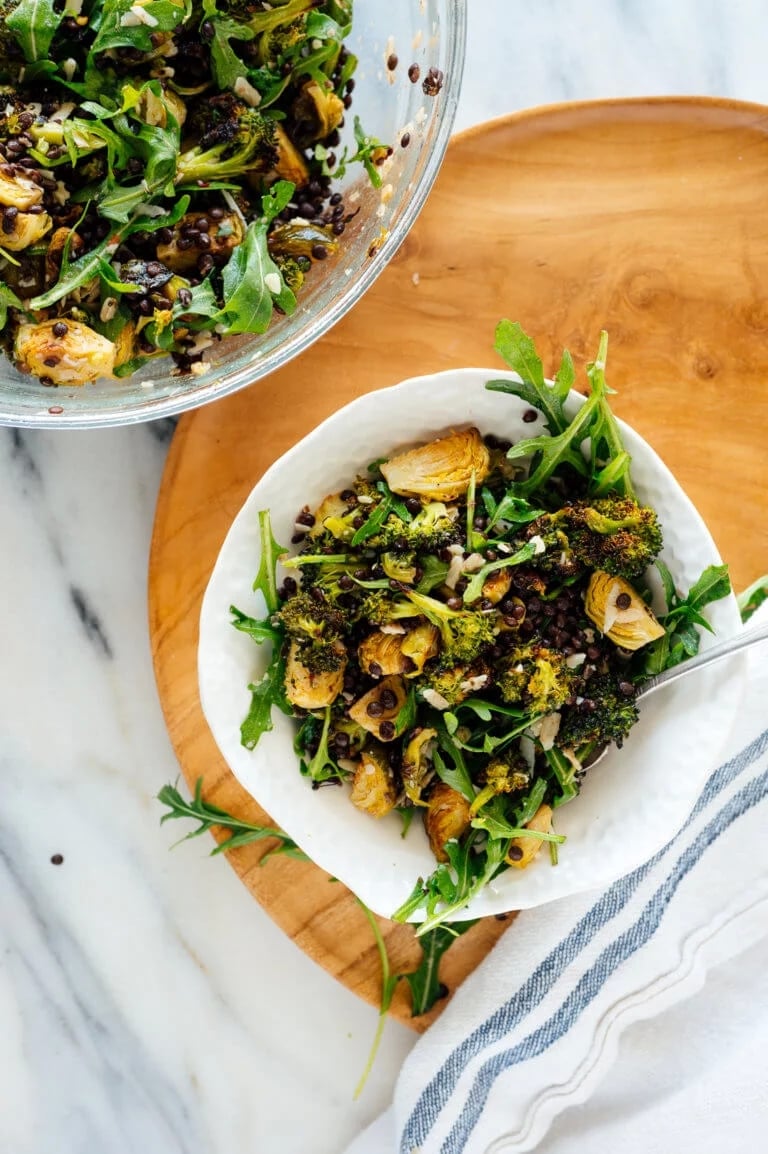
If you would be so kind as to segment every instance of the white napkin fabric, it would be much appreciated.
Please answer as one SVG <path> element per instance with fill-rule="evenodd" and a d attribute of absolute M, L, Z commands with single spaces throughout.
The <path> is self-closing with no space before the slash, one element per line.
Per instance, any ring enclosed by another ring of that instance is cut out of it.
<path fill-rule="evenodd" d="M 697 1022 L 712 1051 L 705 983 L 707 971 L 726 962 L 727 981 L 739 983 L 737 956 L 754 959 L 752 947 L 768 933 L 768 643 L 761 644 L 749 655 L 745 696 L 726 747 L 730 755 L 710 777 L 683 829 L 652 859 L 601 892 L 583 894 L 520 913 L 493 951 L 465 982 L 435 1024 L 420 1039 L 406 1061 L 396 1086 L 393 1106 L 351 1145 L 345 1154 L 505 1154 L 535 1150 L 559 1113 L 588 1100 L 617 1058 L 620 1034 L 630 1025 L 655 1016 L 693 994 L 685 1027 L 693 1038 Z M 615 1128 L 624 1154 L 674 1149 L 710 1151 L 718 1116 L 714 1099 L 709 1112 L 700 1110 L 701 1088 L 692 1074 L 690 1110 L 676 1100 L 679 1128 L 659 1141 L 646 1116 L 634 1131 L 628 1116 Z M 686 1037 L 671 1037 L 648 1031 L 628 1078 L 643 1077 L 643 1063 L 652 1063 L 653 1079 L 661 1087 L 674 1078 L 677 1097 L 686 1069 Z M 753 1044 L 724 1046 L 720 1103 L 742 1101 L 756 1090 Z M 606 1145 L 581 1138 L 571 1143 L 565 1129 L 556 1139 L 558 1154 L 607 1149 Z M 757 1005 L 751 1027 L 768 1037 L 768 1011 Z M 760 972 L 753 962 L 743 970 L 746 985 Z M 641 1096 L 640 1114 L 649 1114 L 651 1104 Z M 761 610 L 748 627 L 768 618 Z"/>

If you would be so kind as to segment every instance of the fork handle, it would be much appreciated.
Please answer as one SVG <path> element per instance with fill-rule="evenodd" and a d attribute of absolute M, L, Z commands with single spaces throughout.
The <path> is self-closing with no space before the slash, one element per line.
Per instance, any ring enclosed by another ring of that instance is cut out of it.
<path fill-rule="evenodd" d="M 687 660 L 654 676 L 643 684 L 637 696 L 638 701 L 644 698 L 661 686 L 669 683 L 687 675 L 695 670 L 711 665 L 741 651 L 768 639 L 768 622 L 756 628 L 746 629 Z"/>

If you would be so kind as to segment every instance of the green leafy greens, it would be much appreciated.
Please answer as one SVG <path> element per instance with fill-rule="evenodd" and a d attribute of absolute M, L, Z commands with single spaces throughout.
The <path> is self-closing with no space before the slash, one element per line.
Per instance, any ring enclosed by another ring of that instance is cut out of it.
<path fill-rule="evenodd" d="M 0 118 L 0 155 L 6 162 L 6 191 L 5 242 L 0 237 L 0 323 L 5 351 L 26 375 L 42 378 L 45 385 L 82 384 L 104 377 L 128 378 L 154 357 L 171 354 L 173 375 L 205 375 L 212 349 L 222 338 L 265 334 L 277 317 L 294 313 L 306 279 L 334 266 L 321 263 L 340 249 L 346 224 L 356 213 L 332 187 L 351 163 L 361 164 L 377 187 L 382 183 L 378 163 L 392 150 L 366 133 L 355 117 L 353 147 L 339 148 L 344 118 L 351 104 L 357 59 L 345 44 L 352 31 L 352 6 L 333 0 L 292 0 L 269 6 L 201 0 L 90 0 L 81 11 L 60 0 L 6 0 L 0 37 L 0 76 L 5 96 Z M 35 168 L 46 174 L 32 193 L 26 185 Z M 55 335 L 48 330 L 60 321 L 68 326 Z M 115 325 L 115 297 L 120 298 L 119 325 Z"/>

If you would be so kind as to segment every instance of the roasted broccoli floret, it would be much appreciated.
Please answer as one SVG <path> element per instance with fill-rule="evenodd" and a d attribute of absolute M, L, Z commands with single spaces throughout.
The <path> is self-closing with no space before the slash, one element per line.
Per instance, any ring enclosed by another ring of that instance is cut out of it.
<path fill-rule="evenodd" d="M 307 592 L 300 591 L 285 601 L 276 615 L 284 627 L 288 636 L 300 641 L 327 641 L 336 638 L 342 633 L 344 626 L 344 616 L 331 604 L 325 600 L 317 600 Z"/>
<path fill-rule="evenodd" d="M 512 794 L 528 788 L 531 779 L 530 770 L 520 753 L 508 752 L 503 755 L 495 757 L 486 765 L 482 772 L 483 785 L 472 803 L 471 812 L 473 816 L 492 798 L 500 794 Z"/>
<path fill-rule="evenodd" d="M 315 78 L 304 83 L 292 107 L 294 126 L 293 137 L 301 147 L 307 147 L 314 142 L 323 140 L 338 127 L 344 116 L 344 104 L 334 91 L 329 81 L 321 85 Z"/>
<path fill-rule="evenodd" d="M 422 554 L 433 554 L 450 544 L 461 540 L 462 528 L 458 519 L 443 502 L 431 501 L 424 505 L 409 523 L 391 514 L 372 541 L 375 546 L 390 549 L 408 550 Z"/>
<path fill-rule="evenodd" d="M 655 511 L 649 507 L 642 506 L 630 498 L 612 495 L 591 502 L 577 501 L 551 514 L 545 514 L 529 524 L 527 531 L 528 538 L 539 536 L 547 547 L 539 562 L 542 568 L 550 568 L 565 576 L 588 569 L 600 569 L 613 575 L 629 577 L 639 576 L 660 552 L 663 543 L 662 534 Z"/>
<path fill-rule="evenodd" d="M 277 256 L 275 260 L 284 281 L 294 294 L 298 294 L 304 282 L 305 275 L 311 266 L 311 261 L 305 257 L 296 258 Z"/>
<path fill-rule="evenodd" d="M 346 653 L 343 645 L 336 639 L 328 640 L 320 639 L 300 645 L 297 652 L 298 660 L 313 674 L 330 674 L 342 669 L 347 663 Z"/>
<path fill-rule="evenodd" d="M 521 703 L 533 714 L 545 714 L 560 709 L 575 692 L 576 672 L 566 665 L 566 659 L 561 652 L 544 647 L 532 645 L 516 650 L 501 662 L 497 675 L 497 685 L 504 700 L 510 703 Z"/>
<path fill-rule="evenodd" d="M 589 696 L 564 711 L 558 735 L 558 746 L 573 749 L 577 756 L 598 746 L 613 742 L 619 748 L 639 716 L 636 700 L 636 687 L 631 683 L 611 674 L 596 676 L 587 683 Z"/>
<path fill-rule="evenodd" d="M 287 57 L 301 48 L 306 38 L 306 13 L 303 13 L 294 19 L 262 32 L 257 38 L 255 46 L 257 61 L 263 65 L 274 65 L 282 62 Z M 279 12 L 279 8 L 274 8 L 271 15 Z"/>
<path fill-rule="evenodd" d="M 418 683 L 421 688 L 433 691 L 438 694 L 451 706 L 455 706 L 478 691 L 478 683 L 488 683 L 490 676 L 489 667 L 481 660 L 471 663 L 450 665 L 443 656 L 439 661 L 427 663 L 423 670 Z M 427 704 L 436 704 L 426 696 Z"/>
<path fill-rule="evenodd" d="M 438 599 L 410 590 L 405 594 L 408 599 L 424 617 L 439 629 L 441 637 L 441 663 L 449 667 L 454 665 L 473 662 L 486 646 L 493 644 L 497 631 L 492 615 L 470 609 L 454 610 Z"/>
<path fill-rule="evenodd" d="M 7 20 L 14 12 L 19 4 L 19 0 L 0 0 L 0 75 L 8 77 L 17 72 L 24 62 L 24 56 L 15 34 L 8 26 Z M 2 97 L 5 103 L 5 96 L 3 92 Z"/>
<path fill-rule="evenodd" d="M 247 172 L 267 173 L 273 170 L 278 160 L 278 151 L 276 143 L 276 122 L 263 116 L 258 110 L 247 105 L 230 93 L 222 93 L 207 100 L 204 107 L 197 110 L 190 119 L 190 127 L 205 126 L 197 144 L 180 154 L 177 166 L 177 183 L 187 184 L 202 180 L 220 180 L 237 177 Z"/>

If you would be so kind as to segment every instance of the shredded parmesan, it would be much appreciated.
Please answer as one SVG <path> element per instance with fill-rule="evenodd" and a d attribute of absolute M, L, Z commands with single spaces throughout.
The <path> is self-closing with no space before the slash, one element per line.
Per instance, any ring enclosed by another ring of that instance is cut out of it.
<path fill-rule="evenodd" d="M 541 726 L 539 732 L 539 740 L 543 750 L 547 751 L 553 748 L 554 742 L 560 727 L 561 715 L 559 712 L 553 712 L 542 719 Z"/>
<path fill-rule="evenodd" d="M 247 103 L 250 106 L 256 108 L 261 102 L 261 96 L 257 89 L 244 77 L 240 75 L 235 82 L 233 89 L 234 93 Z"/>
<path fill-rule="evenodd" d="M 436 709 L 443 711 L 450 708 L 450 703 L 439 693 L 433 689 L 429 688 L 422 691 L 422 695 L 427 704 Z"/>

